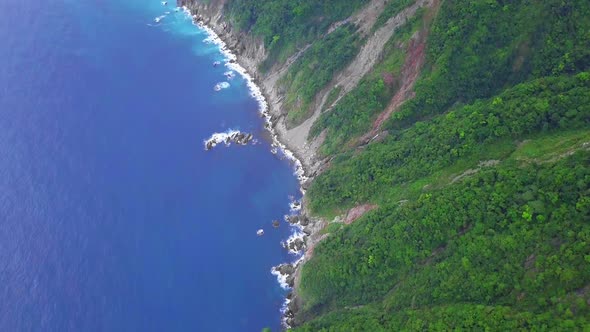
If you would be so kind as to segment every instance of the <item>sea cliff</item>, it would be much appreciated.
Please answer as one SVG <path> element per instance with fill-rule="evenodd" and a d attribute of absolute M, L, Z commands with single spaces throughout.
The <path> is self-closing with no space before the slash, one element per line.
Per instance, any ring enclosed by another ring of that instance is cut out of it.
<path fill-rule="evenodd" d="M 192 14 L 196 22 L 208 27 L 223 40 L 226 45 L 237 57 L 237 62 L 248 71 L 262 91 L 268 103 L 272 125 L 276 132 L 280 141 L 302 162 L 307 177 L 312 178 L 320 171 L 324 163 L 316 158 L 316 152 L 321 142 L 315 141 L 308 144 L 307 139 L 309 129 L 299 126 L 292 128 L 287 128 L 285 112 L 282 107 L 284 96 L 277 82 L 293 61 L 289 61 L 274 66 L 263 74 L 258 69 L 260 65 L 266 58 L 268 53 L 262 40 L 248 33 L 238 31 L 226 18 L 224 11 L 226 0 L 199 1 L 195 0 L 178 0 L 178 5 L 187 8 Z M 309 183 L 305 182 L 301 184 L 305 189 Z"/>
<path fill-rule="evenodd" d="M 288 154 L 292 154 L 295 160 L 301 163 L 301 172 L 299 177 L 303 194 L 317 174 L 325 167 L 326 162 L 316 158 L 316 152 L 322 141 L 317 140 L 308 144 L 306 139 L 310 128 L 287 128 L 286 115 L 282 108 L 283 100 L 283 93 L 278 86 L 277 82 L 293 61 L 288 61 L 284 64 L 275 66 L 263 74 L 258 69 L 260 65 L 268 55 L 262 40 L 251 35 L 237 30 L 225 19 L 224 12 L 225 0 L 212 0 L 207 3 L 195 0 L 178 0 L 178 5 L 190 11 L 195 23 L 211 30 L 221 39 L 229 51 L 236 56 L 235 61 L 246 70 L 260 90 L 268 105 L 269 124 L 275 137 L 285 148 Z M 300 299 L 297 295 L 297 289 L 300 282 L 300 274 L 303 263 L 311 257 L 315 245 L 326 236 L 320 233 L 327 223 L 323 220 L 311 217 L 305 203 L 306 199 L 304 194 L 300 207 L 300 214 L 288 217 L 288 221 L 293 225 L 300 228 L 300 232 L 286 242 L 285 246 L 288 250 L 299 252 L 303 251 L 303 256 L 295 262 L 288 262 L 274 268 L 273 273 L 279 275 L 282 283 L 291 288 L 292 292 L 287 297 L 287 304 L 283 313 L 284 317 L 283 321 L 287 328 L 301 323 L 297 315 L 302 304 Z"/>

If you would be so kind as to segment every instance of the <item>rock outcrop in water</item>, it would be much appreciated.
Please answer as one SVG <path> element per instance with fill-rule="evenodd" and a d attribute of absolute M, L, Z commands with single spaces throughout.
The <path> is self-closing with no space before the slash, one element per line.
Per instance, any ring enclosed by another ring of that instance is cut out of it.
<path fill-rule="evenodd" d="M 247 133 L 243 133 L 239 131 L 230 131 L 225 133 L 217 133 L 213 134 L 210 138 L 205 141 L 205 149 L 208 151 L 217 146 L 217 145 L 222 143 L 228 146 L 234 143 L 238 145 L 246 145 L 253 141 L 253 134 Z"/>

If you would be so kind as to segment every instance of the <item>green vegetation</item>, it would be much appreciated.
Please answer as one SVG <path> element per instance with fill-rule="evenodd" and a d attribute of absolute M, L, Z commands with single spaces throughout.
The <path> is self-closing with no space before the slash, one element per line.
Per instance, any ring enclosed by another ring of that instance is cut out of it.
<path fill-rule="evenodd" d="M 590 131 L 586 130 L 581 130 L 561 132 L 550 134 L 536 135 L 539 137 L 529 140 L 523 141 L 513 155 L 517 160 L 526 161 L 535 160 L 543 162 L 548 162 L 572 152 L 574 150 L 584 148 L 585 144 L 590 141 Z M 588 148 L 590 148 L 590 143 L 587 144 Z"/>
<path fill-rule="evenodd" d="M 342 91 L 342 87 L 340 86 L 335 86 L 330 92 L 326 98 L 325 104 L 323 106 L 322 112 L 324 112 L 337 100 L 340 95 Z"/>
<path fill-rule="evenodd" d="M 358 37 L 355 33 L 356 28 L 349 23 L 340 27 L 324 38 L 316 42 L 294 63 L 290 67 L 288 72 L 281 80 L 281 85 L 287 89 L 285 107 L 288 111 L 288 123 L 292 125 L 299 124 L 309 116 L 310 105 L 317 93 L 330 82 L 334 74 L 345 67 L 354 57 L 358 53 L 359 43 Z"/>
<path fill-rule="evenodd" d="M 534 78 L 551 75 L 570 74 L 590 68 L 590 22 L 587 18 L 590 14 L 590 2 L 581 0 L 568 1 L 552 0 L 533 3 L 526 1 L 499 2 L 495 1 L 460 0 L 456 1 L 444 1 L 431 32 L 427 53 L 427 61 L 430 65 L 424 71 L 421 79 L 416 84 L 416 97 L 410 101 L 393 118 L 389 126 L 396 128 L 410 125 L 418 119 L 443 112 L 456 103 L 470 103 L 477 99 L 490 97 L 508 86 Z"/>
<path fill-rule="evenodd" d="M 560 129 L 587 128 L 590 122 L 590 74 L 585 72 L 575 76 L 549 77 L 518 85 L 491 99 L 478 101 L 471 105 L 460 107 L 444 115 L 438 116 L 427 122 L 419 122 L 405 130 L 391 133 L 384 144 L 372 144 L 361 154 L 350 158 L 342 157 L 336 159 L 334 165 L 314 182 L 309 191 L 310 207 L 315 213 L 324 214 L 336 209 L 341 209 L 365 202 L 382 203 L 390 200 L 389 193 L 408 182 L 427 176 L 475 153 L 483 147 L 507 137 L 515 139 L 541 131 Z"/>
<path fill-rule="evenodd" d="M 328 170 L 315 180 L 308 192 L 311 211 L 327 217 L 343 213 L 352 206 L 369 202 L 380 206 L 349 226 L 330 225 L 330 236 L 315 248 L 314 257 L 303 268 L 300 292 L 305 304 L 301 316 L 306 322 L 299 331 L 487 330 L 576 330 L 590 325 L 590 271 L 590 199 L 590 72 L 590 22 L 584 19 L 590 12 L 590 3 L 582 1 L 561 2 L 552 0 L 533 4 L 523 1 L 505 3 L 462 0 L 443 1 L 430 33 L 427 49 L 427 63 L 415 87 L 416 95 L 386 124 L 389 134 L 385 140 L 354 151 L 348 143 L 369 130 L 376 114 L 384 108 L 395 91 L 379 89 L 379 66 L 315 124 L 312 135 L 329 129 L 322 153 L 335 155 Z M 382 63 L 397 56 L 390 52 Z M 404 54 L 395 61 L 398 70 Z"/>
<path fill-rule="evenodd" d="M 301 292 L 306 300 L 307 310 L 316 313 L 339 308 L 337 312 L 307 324 L 301 331 L 319 331 L 325 327 L 330 331 L 350 330 L 354 327 L 376 325 L 371 331 L 408 329 L 412 330 L 460 328 L 474 329 L 486 327 L 497 329 L 527 328 L 532 329 L 580 328 L 590 323 L 588 302 L 590 291 L 579 291 L 590 284 L 590 225 L 590 152 L 583 150 L 552 163 L 532 163 L 524 165 L 508 161 L 448 187 L 423 194 L 406 204 L 389 204 L 330 236 L 315 249 L 314 258 L 303 267 Z M 357 310 L 354 306 L 369 304 L 369 308 Z"/>
<path fill-rule="evenodd" d="M 227 10 L 235 26 L 244 31 L 248 31 L 263 38 L 265 45 L 270 52 L 268 59 L 262 65 L 262 70 L 267 70 L 275 63 L 284 61 L 299 48 L 323 35 L 333 23 L 344 20 L 369 1 L 367 0 L 259 0 L 255 1 L 247 0 L 230 0 L 227 5 Z"/>
<path fill-rule="evenodd" d="M 348 141 L 370 129 L 374 116 L 383 111 L 399 87 L 396 79 L 399 75 L 405 58 L 405 45 L 415 30 L 422 26 L 421 11 L 415 17 L 397 31 L 395 35 L 386 45 L 383 52 L 382 61 L 365 77 L 361 81 L 358 86 L 345 96 L 341 100 L 330 112 L 324 113 L 312 128 L 310 135 L 315 137 L 325 129 L 329 130 L 321 152 L 327 155 L 333 154 L 345 148 Z M 400 48 L 398 44 L 404 45 Z"/>
<path fill-rule="evenodd" d="M 341 87 L 333 87 L 320 119 L 312 126 L 311 137 L 327 131 L 321 153 L 330 160 L 330 167 L 315 179 L 307 193 L 309 207 L 314 214 L 332 218 L 359 204 L 370 203 L 379 206 L 350 225 L 331 223 L 321 232 L 331 234 L 315 247 L 313 258 L 303 266 L 299 294 L 304 305 L 296 318 L 304 323 L 296 331 L 315 331 L 582 330 L 590 326 L 590 25 L 590 2 L 583 0 L 512 1 L 442 0 L 439 7 L 422 10 L 388 41 L 378 65 L 351 91 L 343 96 Z M 325 0 L 263 1 L 229 0 L 227 7 L 235 25 L 264 39 L 269 56 L 260 69 L 265 70 L 306 48 L 281 81 L 290 125 L 304 121 L 318 92 L 326 88 L 334 75 L 348 64 L 362 43 L 351 23 L 345 23 L 330 34 L 325 34 L 334 23 L 341 22 L 370 1 L 366 0 Z M 375 119 L 391 101 L 399 87 L 401 69 L 407 56 L 407 41 L 416 29 L 424 29 L 427 40 L 425 64 L 414 87 L 415 97 L 405 102 L 384 125 L 388 136 L 358 149 L 358 138 L 370 131 Z M 390 0 L 373 27 L 373 32 L 414 0 Z"/>

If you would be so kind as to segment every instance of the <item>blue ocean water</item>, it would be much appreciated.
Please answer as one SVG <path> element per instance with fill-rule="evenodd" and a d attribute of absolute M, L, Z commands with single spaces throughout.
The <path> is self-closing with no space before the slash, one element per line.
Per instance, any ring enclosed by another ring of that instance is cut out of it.
<path fill-rule="evenodd" d="M 270 153 L 270 144 L 266 142 L 257 104 L 241 78 L 233 79 L 230 88 L 215 93 L 212 86 L 224 80 L 224 66 L 213 68 L 212 61 L 224 59 L 216 46 L 203 43 L 206 36 L 182 13 L 173 12 L 173 2 L 166 8 L 157 0 L 52 0 L 44 1 L 0 1 L 0 223 L 0 331 L 259 331 L 266 326 L 278 331 L 284 292 L 270 273 L 271 267 L 291 258 L 279 245 L 292 232 L 286 223 L 273 230 L 271 221 L 289 213 L 289 196 L 298 196 L 298 183 L 288 162 Z M 255 133 L 260 145 L 220 147 L 206 153 L 202 141 L 212 134 L 232 128 Z M 258 228 L 266 229 L 264 237 L 255 236 Z M 153 19 L 170 11 L 157 25 Z"/>

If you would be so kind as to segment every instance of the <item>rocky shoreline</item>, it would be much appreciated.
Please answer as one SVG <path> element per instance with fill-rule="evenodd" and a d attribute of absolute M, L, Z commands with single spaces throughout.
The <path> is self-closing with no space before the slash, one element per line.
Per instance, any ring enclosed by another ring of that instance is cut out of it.
<path fill-rule="evenodd" d="M 312 256 L 314 246 L 326 236 L 321 234 L 326 225 L 325 221 L 308 217 L 309 212 L 303 211 L 298 215 L 287 216 L 287 221 L 293 225 L 299 228 L 301 232 L 297 233 L 284 243 L 284 248 L 293 253 L 304 253 L 296 262 L 282 264 L 273 268 L 273 272 L 280 274 L 285 285 L 289 287 L 291 291 L 287 296 L 286 304 L 283 310 L 283 321 L 286 327 L 291 327 L 296 326 L 300 323 L 298 320 L 298 314 L 302 305 L 302 301 L 297 294 L 297 290 L 301 280 L 301 269 L 304 264 Z"/>
<path fill-rule="evenodd" d="M 300 213 L 286 217 L 288 222 L 300 230 L 284 243 L 284 247 L 291 252 L 302 256 L 294 262 L 282 264 L 273 268 L 272 273 L 278 276 L 282 286 L 290 288 L 283 311 L 283 322 L 286 328 L 298 325 L 297 315 L 302 304 L 300 298 L 297 294 L 297 289 L 300 282 L 302 265 L 310 258 L 314 247 L 325 235 L 319 234 L 326 224 L 323 220 L 311 218 L 305 203 L 305 191 L 313 179 L 324 165 L 316 158 L 314 150 L 318 147 L 300 146 L 285 137 L 289 136 L 280 107 L 282 103 L 282 99 L 275 85 L 280 70 L 271 70 L 263 79 L 257 71 L 258 65 L 267 57 L 263 42 L 249 35 L 235 30 L 224 20 L 223 7 L 225 0 L 211 0 L 207 4 L 194 0 L 177 0 L 177 5 L 186 9 L 192 16 L 195 23 L 208 31 L 213 38 L 217 38 L 221 41 L 220 46 L 228 58 L 228 63 L 235 66 L 238 72 L 253 84 L 250 88 L 259 91 L 260 96 L 256 96 L 261 104 L 261 112 L 266 121 L 265 128 L 270 131 L 274 146 L 280 148 L 286 156 L 295 163 L 297 175 L 304 195 L 302 201 L 299 205 Z M 306 137 L 296 137 L 295 141 L 306 142 Z"/>

